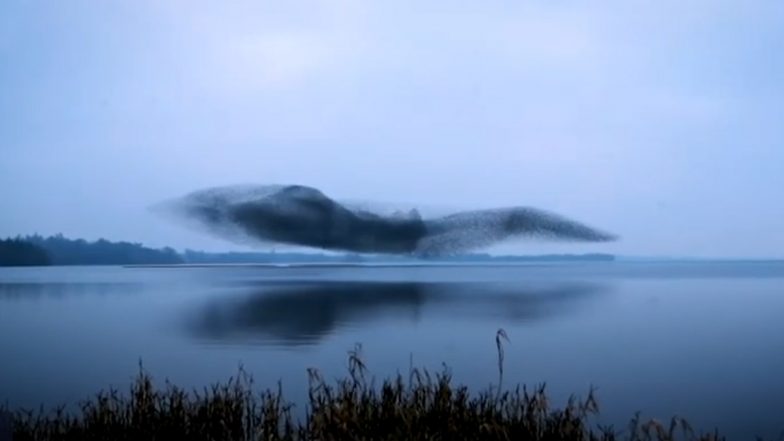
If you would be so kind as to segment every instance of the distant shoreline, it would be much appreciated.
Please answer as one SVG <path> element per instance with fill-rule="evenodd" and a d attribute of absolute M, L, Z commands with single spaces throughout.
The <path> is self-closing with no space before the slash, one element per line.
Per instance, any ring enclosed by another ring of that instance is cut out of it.
<path fill-rule="evenodd" d="M 505 255 L 494 255 L 479 253 L 439 257 L 430 259 L 419 259 L 410 255 L 376 255 L 352 253 L 326 253 L 315 250 L 311 252 L 266 251 L 250 252 L 206 252 L 187 249 L 179 252 L 171 247 L 151 248 L 138 243 L 124 242 L 114 242 L 103 239 L 91 242 L 80 239 L 70 239 L 58 234 L 50 237 L 35 235 L 0 240 L 0 266 L 54 266 L 87 265 L 152 266 L 163 267 L 231 265 L 288 266 L 295 264 L 341 266 L 368 266 L 372 265 L 425 266 L 452 264 L 496 264 L 542 262 L 587 261 L 615 261 L 615 255 L 593 253 L 579 254 Z"/>
<path fill-rule="evenodd" d="M 531 266 L 540 266 L 544 264 L 577 263 L 596 262 L 598 261 L 511 261 L 503 262 L 483 261 L 447 262 L 412 262 L 408 263 L 402 262 L 354 262 L 293 262 L 289 263 L 283 262 L 257 263 L 194 263 L 172 264 L 136 264 L 122 265 L 123 268 L 229 268 L 235 267 L 242 268 L 317 268 L 321 267 L 330 268 L 405 268 L 428 267 L 475 267 L 479 266 L 494 267 Z"/>
<path fill-rule="evenodd" d="M 108 241 L 103 239 L 91 242 L 80 239 L 70 239 L 59 235 L 50 237 L 28 236 L 0 240 L 0 267 L 85 266 L 112 266 L 156 268 L 219 267 L 264 267 L 275 268 L 298 267 L 327 267 L 331 268 L 390 267 L 412 268 L 417 267 L 502 266 L 518 266 L 552 264 L 613 262 L 632 263 L 773 263 L 784 262 L 784 259 L 766 258 L 707 258 L 656 256 L 620 256 L 602 253 L 520 255 L 493 255 L 486 253 L 476 253 L 420 259 L 409 255 L 374 255 L 350 253 L 335 254 L 316 251 L 308 252 L 282 251 L 250 251 L 208 252 L 185 249 L 181 251 L 168 247 L 158 249 L 150 248 L 138 243 Z"/>

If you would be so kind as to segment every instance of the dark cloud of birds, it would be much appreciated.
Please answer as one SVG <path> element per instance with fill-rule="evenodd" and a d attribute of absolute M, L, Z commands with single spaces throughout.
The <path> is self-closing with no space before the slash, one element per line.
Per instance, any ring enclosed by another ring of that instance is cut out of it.
<path fill-rule="evenodd" d="M 217 235 L 228 239 L 293 245 L 340 251 L 405 255 L 428 257 L 458 254 L 485 247 L 514 238 L 527 237 L 590 242 L 614 241 L 615 236 L 563 217 L 530 207 L 515 207 L 457 212 L 446 216 L 423 218 L 416 209 L 387 215 L 337 202 L 315 188 L 297 185 L 219 187 L 197 191 L 164 204 L 165 210 L 189 221 L 193 221 Z"/>

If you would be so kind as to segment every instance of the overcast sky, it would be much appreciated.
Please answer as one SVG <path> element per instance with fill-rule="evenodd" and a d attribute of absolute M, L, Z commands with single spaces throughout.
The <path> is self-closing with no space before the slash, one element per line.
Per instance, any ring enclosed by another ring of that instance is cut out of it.
<path fill-rule="evenodd" d="M 236 248 L 155 217 L 147 208 L 158 201 L 204 187 L 240 183 L 297 183 L 318 187 L 331 197 L 472 208 L 527 205 L 554 211 L 622 236 L 617 244 L 513 244 L 519 252 L 598 251 L 638 255 L 784 257 L 784 3 L 780 1 L 679 0 L 591 2 L 551 0 L 537 2 L 385 1 L 45 1 L 1 0 L 0 13 L 0 236 L 35 233 L 137 241 L 151 245 L 215 249 Z"/>

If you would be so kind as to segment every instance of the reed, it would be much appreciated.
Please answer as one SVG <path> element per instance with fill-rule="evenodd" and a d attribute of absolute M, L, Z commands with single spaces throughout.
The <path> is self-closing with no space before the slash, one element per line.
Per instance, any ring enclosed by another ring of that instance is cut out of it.
<path fill-rule="evenodd" d="M 498 351 L 499 385 L 484 392 L 470 393 L 467 387 L 454 384 L 448 367 L 436 373 L 411 367 L 407 379 L 400 375 L 388 379 L 378 386 L 368 376 L 359 345 L 348 353 L 347 376 L 334 382 L 326 382 L 318 370 L 308 369 L 309 391 L 304 418 L 295 418 L 292 413 L 293 404 L 285 400 L 281 388 L 254 393 L 253 378 L 242 370 L 223 384 L 217 384 L 199 391 L 187 391 L 168 382 L 158 388 L 148 373 L 141 368 L 128 393 L 122 394 L 115 390 L 99 393 L 93 398 L 84 402 L 76 412 L 67 412 L 62 408 L 49 412 L 16 411 L 11 413 L 14 440 L 244 440 L 559 440 L 580 441 L 721 440 L 717 433 L 698 434 L 680 417 L 665 423 L 642 419 L 637 414 L 624 430 L 590 425 L 589 417 L 598 413 L 599 406 L 592 390 L 584 400 L 572 398 L 561 408 L 551 407 L 544 385 L 530 389 L 524 386 L 503 390 L 503 341 L 509 341 L 501 329 L 496 338 Z"/>

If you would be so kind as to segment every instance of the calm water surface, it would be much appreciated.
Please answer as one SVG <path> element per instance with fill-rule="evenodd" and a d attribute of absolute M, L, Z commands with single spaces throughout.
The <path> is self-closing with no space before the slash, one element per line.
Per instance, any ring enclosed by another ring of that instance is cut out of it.
<path fill-rule="evenodd" d="M 480 390 L 497 381 L 495 332 L 503 327 L 512 341 L 506 349 L 505 382 L 546 383 L 557 404 L 562 404 L 570 393 L 584 394 L 595 385 L 603 412 L 598 422 L 624 426 L 634 412 L 663 419 L 680 414 L 705 431 L 717 427 L 733 439 L 778 438 L 784 428 L 784 263 L 694 263 L 591 263 L 453 267 L 287 267 L 130 268 L 100 267 L 0 268 L 0 400 L 15 408 L 75 403 L 108 386 L 126 388 L 141 362 L 156 377 L 196 388 L 230 377 L 242 364 L 262 385 L 273 386 L 281 379 L 287 396 L 294 401 L 304 399 L 308 367 L 317 367 L 329 378 L 345 373 L 346 352 L 359 342 L 372 375 L 382 377 L 409 370 L 410 364 L 438 369 L 446 362 L 458 381 Z"/>

